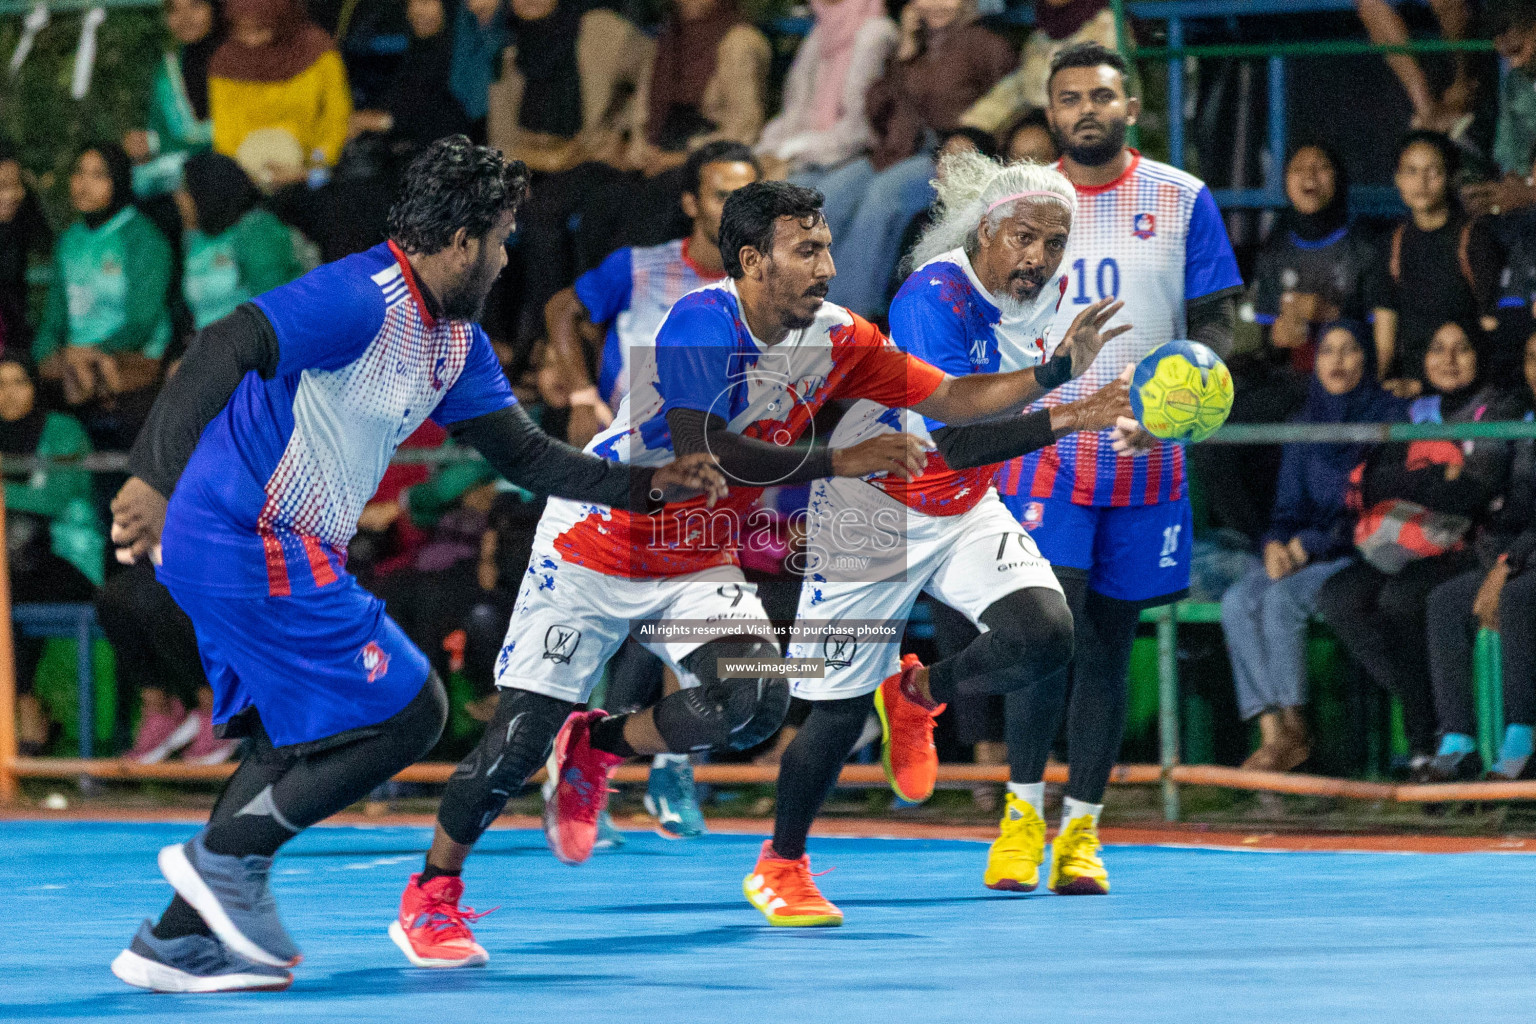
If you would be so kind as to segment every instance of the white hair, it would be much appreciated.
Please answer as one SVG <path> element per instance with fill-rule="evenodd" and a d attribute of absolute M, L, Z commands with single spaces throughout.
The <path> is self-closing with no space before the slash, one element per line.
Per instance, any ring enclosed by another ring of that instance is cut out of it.
<path fill-rule="evenodd" d="M 932 225 L 923 232 L 908 260 L 909 271 L 952 249 L 964 247 L 968 254 L 974 255 L 979 227 L 984 219 L 994 230 L 1005 219 L 1017 212 L 1019 203 L 1057 203 L 1057 195 L 1073 216 L 1076 211 L 1076 191 L 1064 174 L 1047 165 L 1026 161 L 1005 164 L 972 150 L 946 154 L 940 161 L 934 184 L 937 194 Z M 1033 192 L 1050 195 L 1020 195 Z"/>

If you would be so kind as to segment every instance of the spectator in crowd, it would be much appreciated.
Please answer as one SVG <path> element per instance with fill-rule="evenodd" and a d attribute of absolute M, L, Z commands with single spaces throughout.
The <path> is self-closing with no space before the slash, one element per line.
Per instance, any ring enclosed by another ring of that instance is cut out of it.
<path fill-rule="evenodd" d="M 1361 324 L 1388 301 L 1375 248 L 1349 222 L 1349 186 L 1344 166 L 1336 154 L 1321 144 L 1309 142 L 1297 146 L 1287 163 L 1284 180 L 1288 203 L 1256 262 L 1252 295 L 1253 318 L 1261 327 L 1260 349 L 1234 355 L 1228 361 L 1237 385 L 1231 421 L 1249 423 L 1281 423 L 1298 410 L 1316 380 L 1308 381 L 1321 328 L 1342 318 Z M 1256 542 L 1268 531 L 1281 452 L 1277 446 L 1244 446 L 1236 448 L 1194 447 L 1189 453 L 1205 486 L 1213 524 L 1238 531 Z"/>
<path fill-rule="evenodd" d="M 331 262 L 385 241 L 387 214 L 397 195 L 400 178 L 419 148 L 408 139 L 366 131 L 349 141 L 342 151 L 342 157 L 326 181 L 316 189 L 301 181 L 280 188 L 269 196 L 270 207 L 285 223 L 297 229 L 319 248 L 321 262 Z"/>
<path fill-rule="evenodd" d="M 1360 560 L 1332 575 L 1317 594 L 1317 607 L 1342 644 L 1376 684 L 1401 699 L 1414 776 L 1422 778 L 1435 751 L 1436 722 L 1428 676 L 1427 599 L 1432 589 L 1469 570 L 1476 562 L 1463 540 L 1485 513 L 1498 485 L 1501 442 L 1476 442 L 1469 454 L 1455 442 L 1433 441 L 1386 445 L 1375 450 L 1357 471 L 1359 519 L 1354 540 Z M 1409 406 L 1409 419 L 1417 423 L 1466 422 L 1485 418 L 1497 392 L 1480 384 L 1476 327 L 1447 322 L 1434 333 L 1423 361 L 1427 393 Z"/>
<path fill-rule="evenodd" d="M 960 122 L 998 135 L 1002 127 L 1028 110 L 1045 108 L 1048 104 L 1047 85 L 1051 63 L 1057 53 L 1074 44 L 1092 41 L 1112 50 L 1119 48 L 1115 17 L 1108 0 L 1038 0 L 1034 5 L 1035 25 L 1024 46 L 1017 69 L 996 84 L 962 116 Z"/>
<path fill-rule="evenodd" d="M 1463 323 L 1475 331 L 1491 329 L 1504 257 L 1488 222 L 1470 218 L 1461 207 L 1452 185 L 1459 166 L 1458 150 L 1444 135 L 1416 130 L 1406 136 L 1400 148 L 1395 183 L 1410 216 L 1390 233 L 1382 258 L 1388 279 L 1385 304 L 1376 311 L 1375 332 L 1379 363 L 1389 391 L 1407 398 L 1421 393 L 1424 355 L 1432 334 L 1449 320 Z"/>
<path fill-rule="evenodd" d="M 760 179 L 761 171 L 751 149 L 737 142 L 716 141 L 694 150 L 684 167 L 683 211 L 693 225 L 689 236 L 655 247 L 622 247 L 551 299 L 544 310 L 549 341 L 539 378 L 541 394 L 549 410 L 569 410 L 566 440 L 582 446 L 612 421 L 612 411 L 629 390 L 630 353 L 636 346 L 648 346 L 672 305 L 686 293 L 725 276 L 718 240 L 724 204 L 730 193 Z M 593 384 L 590 367 L 595 365 L 597 385 Z"/>
<path fill-rule="evenodd" d="M 1442 132 L 1459 139 L 1471 124 L 1476 82 L 1469 76 L 1465 55 L 1457 55 L 1455 78 L 1441 96 L 1435 96 L 1424 71 L 1412 53 L 1385 54 L 1385 61 L 1404 89 L 1413 108 L 1411 128 Z M 1403 45 L 1411 42 L 1408 27 L 1390 0 L 1354 0 L 1357 12 L 1372 42 L 1381 45 Z M 1446 40 L 1466 39 L 1474 15 L 1469 0 L 1429 0 Z"/>
<path fill-rule="evenodd" d="M 224 37 L 219 11 L 213 0 L 166 0 L 164 11 L 165 25 L 176 47 L 163 54 L 151 88 L 147 128 L 135 128 L 124 135 L 123 146 L 134 164 L 134 191 L 141 197 L 171 192 L 179 184 L 182 165 L 190 154 L 206 151 L 212 146 L 213 134 L 209 111 L 209 63 Z"/>
<path fill-rule="evenodd" d="M 226 315 L 247 300 L 296 277 L 300 271 L 288 228 L 259 204 L 260 195 L 238 164 L 222 154 L 204 153 L 190 158 L 185 166 L 184 183 L 175 196 L 184 226 L 182 293 L 197 330 Z"/>
<path fill-rule="evenodd" d="M 654 51 L 654 42 L 623 16 L 590 0 L 512 0 L 510 23 L 513 44 L 502 54 L 502 80 L 491 88 L 489 123 L 490 142 L 539 173 L 563 172 L 590 160 L 621 167 L 626 143 L 624 129 L 642 119 L 637 106 L 639 89 Z"/>
<path fill-rule="evenodd" d="M 14 349 L 0 354 L 0 456 L 8 472 L 4 484 L 6 541 L 11 602 L 16 603 L 74 601 L 90 601 L 102 573 L 104 545 L 92 506 L 89 473 L 65 466 L 42 470 L 11 471 L 9 460 L 16 457 L 71 458 L 90 453 L 91 445 L 79 422 L 64 414 L 45 411 L 38 403 L 30 359 Z M 42 752 L 51 738 L 52 724 L 32 688 L 44 641 L 14 633 L 17 741 L 20 752 L 31 757 Z M 87 533 L 85 545 L 73 535 Z"/>
<path fill-rule="evenodd" d="M 899 245 L 909 221 L 933 202 L 934 153 L 929 138 L 958 126 L 960 115 L 1007 72 L 1013 60 L 1006 40 L 976 23 L 975 0 L 912 0 L 902 11 L 899 43 L 883 77 L 870 86 L 865 108 L 876 135 L 872 153 L 849 162 L 822 181 L 826 218 L 842 258 L 827 298 L 865 317 L 883 313 L 887 282 L 900 256 Z"/>
<path fill-rule="evenodd" d="M 185 761 L 196 764 L 219 764 L 235 755 L 239 742 L 216 738 L 212 724 L 212 697 L 199 656 L 192 622 L 156 577 L 152 566 L 145 561 L 112 574 L 96 598 L 97 620 L 116 654 L 118 730 L 126 729 L 131 720 L 134 700 L 139 702 L 138 724 L 128 745 L 127 758 L 145 764 L 157 763 L 180 751 Z"/>
<path fill-rule="evenodd" d="M 47 254 L 53 240 L 53 234 L 36 195 L 29 185 L 16 151 L 8 142 L 0 140 L 0 351 L 29 352 L 32 334 L 27 319 L 27 271 L 30 256 Z"/>
<path fill-rule="evenodd" d="M 1025 111 L 997 133 L 1000 149 L 1009 161 L 1029 160 L 1040 163 L 1054 163 L 1060 155 L 1049 126 L 1045 110 L 1041 108 L 1032 108 Z"/>
<path fill-rule="evenodd" d="M 228 36 L 216 49 L 209 63 L 209 101 L 215 151 L 235 158 L 264 189 L 304 179 L 311 170 L 335 165 L 348 135 L 351 101 L 344 65 L 330 36 L 307 18 L 301 0 L 226 0 L 225 13 L 230 26 Z"/>
<path fill-rule="evenodd" d="M 1429 661 L 1438 722 L 1442 732 L 1441 745 L 1427 772 L 1433 781 L 1459 781 L 1477 777 L 1483 765 L 1475 743 L 1476 717 L 1473 708 L 1473 637 L 1479 627 L 1500 632 L 1506 730 L 1493 776 L 1506 779 L 1528 778 L 1534 769 L 1532 737 L 1536 719 L 1536 571 L 1532 556 L 1536 549 L 1536 443 L 1528 439 L 1502 444 L 1506 461 L 1503 487 L 1476 543 L 1477 566 L 1432 590 L 1428 601 Z M 1536 420 L 1536 333 L 1524 345 L 1522 384 L 1488 413 L 1488 419 Z"/>
<path fill-rule="evenodd" d="M 886 14 L 885 0 L 813 0 L 811 7 L 815 20 L 811 31 L 799 47 L 784 82 L 783 110 L 766 125 L 756 150 L 770 178 L 790 178 L 796 183 L 816 188 L 825 177 L 842 164 L 869 151 L 874 135 L 865 111 L 865 96 L 871 84 L 881 76 L 899 37 L 896 25 Z"/>
<path fill-rule="evenodd" d="M 1487 11 L 1497 51 L 1509 65 L 1500 87 L 1498 116 L 1493 156 L 1504 176 L 1496 182 L 1472 184 L 1463 188 L 1463 197 L 1472 213 L 1497 215 L 1536 206 L 1536 182 L 1532 173 L 1532 161 L 1536 156 L 1536 0 L 1488 0 Z"/>
<path fill-rule="evenodd" d="M 407 0 L 406 13 L 410 34 L 408 46 L 375 108 L 354 111 L 351 122 L 354 135 L 361 132 L 390 133 L 423 146 L 444 135 L 469 134 L 472 124 L 464 106 L 453 93 L 450 85 L 454 47 L 454 32 L 450 24 L 447 0 Z"/>
<path fill-rule="evenodd" d="M 464 0 L 455 11 L 448 87 L 471 123 L 470 137 L 477 143 L 485 142 L 490 92 L 502 54 L 509 41 L 505 6 L 501 0 Z"/>
<path fill-rule="evenodd" d="M 969 126 L 960 126 L 939 135 L 935 156 L 934 179 L 942 182 L 945 173 L 944 156 L 960 152 L 977 152 L 993 159 L 999 155 L 997 140 L 988 132 Z M 934 208 L 931 204 L 910 220 L 903 232 L 897 251 L 901 254 L 886 285 L 885 302 L 888 306 L 912 269 L 910 257 L 913 249 L 925 230 L 933 224 Z"/>
<path fill-rule="evenodd" d="M 1493 371 L 1498 380 L 1514 380 L 1523 360 L 1523 341 L 1536 326 L 1536 206 L 1498 217 L 1495 221 L 1506 253 L 1504 274 L 1501 279 L 1496 315 L 1498 327 L 1495 337 L 1497 343 Z"/>
<path fill-rule="evenodd" d="M 1258 720 L 1263 744 L 1242 764 L 1248 770 L 1290 771 L 1306 760 L 1311 751 L 1303 712 L 1307 691 L 1306 631 L 1309 619 L 1317 612 L 1317 593 L 1329 578 L 1351 563 L 1354 515 L 1345 502 L 1349 475 L 1367 453 L 1367 446 L 1339 444 L 1288 444 L 1284 448 L 1273 512 L 1262 545 L 1263 563 L 1228 589 L 1221 602 L 1222 619 L 1240 713 L 1245 721 Z M 1336 321 L 1322 328 L 1305 402 L 1295 421 L 1305 423 L 1385 422 L 1401 418 L 1407 404 L 1381 389 L 1374 366 L 1374 347 L 1364 326 L 1354 321 Z"/>
<path fill-rule="evenodd" d="M 62 391 L 63 402 L 78 414 L 98 449 L 123 451 L 130 447 L 152 404 L 160 376 L 160 361 L 172 334 L 166 299 L 172 273 L 172 250 L 163 235 L 132 205 L 131 166 L 124 150 L 113 142 L 87 147 L 75 161 L 69 184 L 70 199 L 78 218 L 60 237 L 54 253 L 52 282 L 45 312 L 33 345 L 43 381 Z"/>

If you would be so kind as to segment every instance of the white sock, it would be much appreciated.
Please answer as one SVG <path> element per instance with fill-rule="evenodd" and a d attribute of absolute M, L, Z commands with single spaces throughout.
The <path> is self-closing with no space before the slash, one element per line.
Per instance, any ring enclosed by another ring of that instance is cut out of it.
<path fill-rule="evenodd" d="M 661 769 L 670 765 L 685 764 L 689 762 L 689 754 L 662 753 L 654 756 L 652 763 L 652 768 Z"/>
<path fill-rule="evenodd" d="M 1065 829 L 1072 820 L 1086 815 L 1091 818 L 1093 826 L 1096 828 L 1103 808 L 1103 804 L 1094 804 L 1080 801 L 1070 797 L 1065 797 L 1063 804 L 1062 829 Z"/>
<path fill-rule="evenodd" d="M 1007 783 L 1007 791 L 1029 804 L 1043 820 L 1044 781 L 1028 784 L 1011 782 Z"/>

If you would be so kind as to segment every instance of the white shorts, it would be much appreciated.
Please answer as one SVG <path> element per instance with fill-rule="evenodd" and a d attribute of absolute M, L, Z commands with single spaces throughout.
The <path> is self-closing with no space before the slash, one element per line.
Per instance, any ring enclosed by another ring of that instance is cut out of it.
<path fill-rule="evenodd" d="M 535 550 L 516 602 L 496 668 L 496 686 L 523 689 L 576 703 L 585 702 L 606 664 L 638 622 L 656 625 L 652 641 L 637 634 L 635 638 L 676 672 L 684 687 L 698 685 L 698 681 L 680 665 L 682 659 L 713 638 L 743 634 L 758 635 L 778 646 L 754 584 L 746 582 L 739 567 L 721 567 L 678 577 L 638 579 L 611 576 L 564 561 L 556 553 Z M 675 623 L 679 631 L 671 637 L 662 630 Z"/>
<path fill-rule="evenodd" d="M 923 591 L 958 611 L 985 632 L 979 617 L 993 602 L 1017 590 L 1039 587 L 1062 592 L 1054 573 L 1029 536 L 1005 508 L 993 489 L 970 511 L 951 518 L 916 514 L 858 479 L 822 480 L 813 485 L 807 545 L 814 547 L 820 529 L 851 509 L 874 515 L 885 502 L 902 510 L 906 546 L 884 567 L 895 571 L 870 573 L 868 566 L 838 566 L 835 559 L 802 585 L 796 623 L 798 631 L 821 631 L 825 639 L 791 642 L 789 658 L 825 658 L 825 678 L 792 680 L 792 695 L 809 700 L 845 699 L 870 693 L 899 668 L 900 638 L 913 603 Z M 896 625 L 883 643 L 861 639 L 857 633 L 880 621 Z M 818 625 L 854 622 L 853 626 Z"/>

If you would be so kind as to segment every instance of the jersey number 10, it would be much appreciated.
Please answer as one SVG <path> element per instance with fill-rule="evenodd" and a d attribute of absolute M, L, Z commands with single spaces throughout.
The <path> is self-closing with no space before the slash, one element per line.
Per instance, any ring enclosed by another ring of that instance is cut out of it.
<path fill-rule="evenodd" d="M 1100 260 L 1097 266 L 1095 277 L 1098 299 L 1117 298 L 1120 290 L 1120 272 L 1116 260 L 1110 256 Z M 1087 267 L 1087 259 L 1079 258 L 1072 263 L 1077 286 L 1076 294 L 1073 299 L 1073 304 L 1086 305 L 1094 301 L 1088 294 Z"/>

